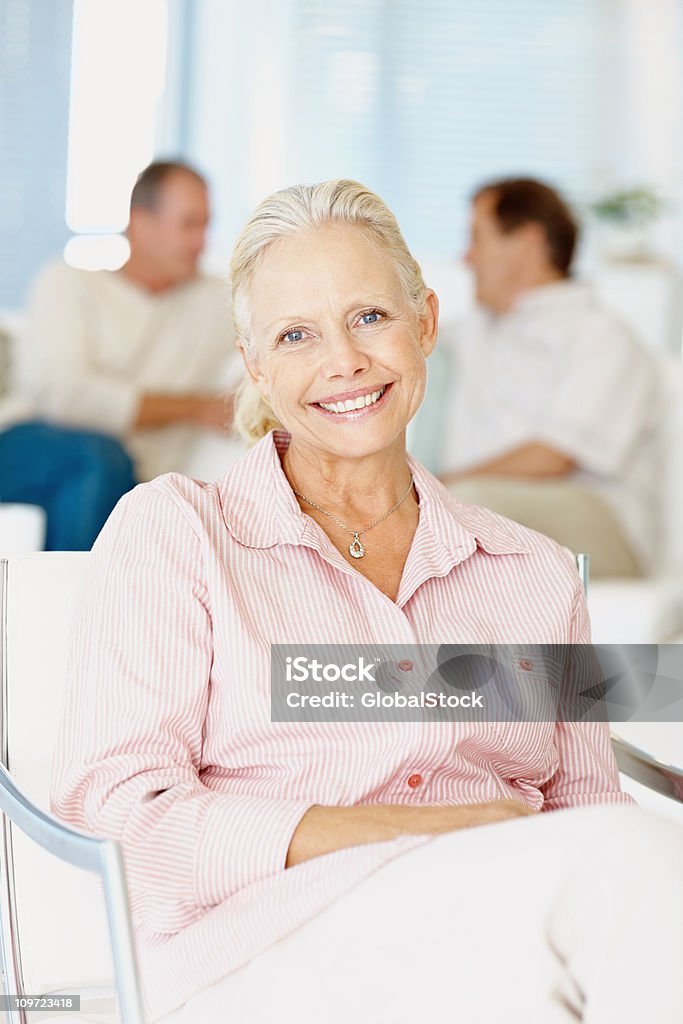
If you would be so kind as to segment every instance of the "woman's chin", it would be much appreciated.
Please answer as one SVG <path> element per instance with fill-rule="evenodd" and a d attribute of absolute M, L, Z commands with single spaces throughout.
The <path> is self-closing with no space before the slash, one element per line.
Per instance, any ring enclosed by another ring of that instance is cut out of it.
<path fill-rule="evenodd" d="M 372 456 L 391 451 L 399 439 L 405 439 L 405 425 L 402 429 L 395 426 L 390 430 L 385 428 L 372 430 L 365 428 L 359 428 L 355 430 L 345 429 L 339 433 L 332 431 L 316 432 L 316 447 L 342 459 Z"/>

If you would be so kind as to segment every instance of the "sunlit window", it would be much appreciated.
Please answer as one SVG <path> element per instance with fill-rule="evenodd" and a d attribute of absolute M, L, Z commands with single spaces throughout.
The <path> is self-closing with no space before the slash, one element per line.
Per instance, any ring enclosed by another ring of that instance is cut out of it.
<path fill-rule="evenodd" d="M 125 235 L 120 234 L 98 234 L 78 235 L 70 239 L 65 246 L 64 253 L 65 261 L 71 266 L 83 269 L 100 269 L 115 270 L 121 267 L 127 260 L 129 253 L 129 245 Z"/>
<path fill-rule="evenodd" d="M 128 249 L 122 234 L 127 225 L 129 195 L 137 174 L 153 158 L 157 107 L 164 88 L 166 69 L 167 0 L 74 0 L 73 41 L 67 177 L 66 222 L 77 237 L 68 242 L 64 254 L 68 263 L 89 269 L 114 269 L 125 261 Z"/>

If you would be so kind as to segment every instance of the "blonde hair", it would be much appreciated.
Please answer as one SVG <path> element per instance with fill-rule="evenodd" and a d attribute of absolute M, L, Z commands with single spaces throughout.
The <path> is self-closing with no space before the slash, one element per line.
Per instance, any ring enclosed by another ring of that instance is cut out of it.
<path fill-rule="evenodd" d="M 391 257 L 407 301 L 418 316 L 425 314 L 426 290 L 420 267 L 408 249 L 395 217 L 380 197 L 358 182 L 347 179 L 336 179 L 313 185 L 298 185 L 276 192 L 261 202 L 237 240 L 231 260 L 232 306 L 237 341 L 243 345 L 248 358 L 252 359 L 254 351 L 250 319 L 249 290 L 256 268 L 269 246 L 279 238 L 304 230 L 338 223 L 359 227 Z M 247 375 L 238 389 L 235 407 L 235 426 L 248 443 L 255 443 L 272 429 L 282 429 L 270 405 Z"/>

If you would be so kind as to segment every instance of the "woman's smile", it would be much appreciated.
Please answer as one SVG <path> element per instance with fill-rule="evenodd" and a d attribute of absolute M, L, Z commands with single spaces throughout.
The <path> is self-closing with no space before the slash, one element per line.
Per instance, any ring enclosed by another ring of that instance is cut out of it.
<path fill-rule="evenodd" d="M 335 401 L 328 401 L 311 403 L 311 407 L 327 418 L 344 422 L 357 420 L 377 413 L 385 407 L 388 401 L 393 384 L 389 383 L 373 390 L 365 389 L 355 392 L 352 397 L 342 398 Z"/>

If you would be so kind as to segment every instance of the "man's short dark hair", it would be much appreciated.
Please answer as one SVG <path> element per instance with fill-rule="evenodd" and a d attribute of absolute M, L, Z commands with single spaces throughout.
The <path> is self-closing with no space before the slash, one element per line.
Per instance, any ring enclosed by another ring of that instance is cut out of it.
<path fill-rule="evenodd" d="M 494 213 L 502 231 L 508 233 L 528 223 L 539 223 L 545 231 L 548 247 L 549 257 L 554 267 L 565 276 L 569 275 L 571 265 L 578 237 L 578 224 L 569 206 L 556 190 L 540 181 L 528 178 L 509 178 L 489 182 L 478 189 L 472 198 L 476 199 L 484 195 L 491 195 L 494 200 Z"/>
<path fill-rule="evenodd" d="M 180 172 L 191 176 L 206 187 L 207 183 L 203 176 L 193 167 L 184 161 L 177 160 L 152 162 L 139 174 L 131 193 L 130 206 L 131 211 L 136 208 L 156 209 L 159 203 L 162 187 L 165 180 L 172 175 Z"/>

